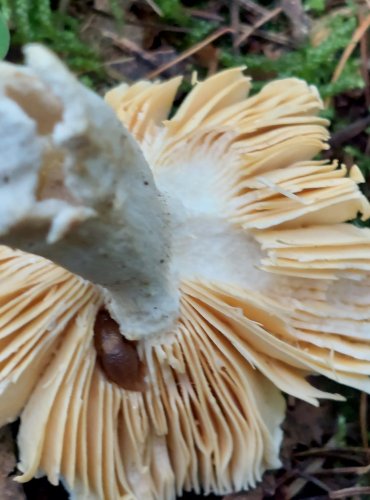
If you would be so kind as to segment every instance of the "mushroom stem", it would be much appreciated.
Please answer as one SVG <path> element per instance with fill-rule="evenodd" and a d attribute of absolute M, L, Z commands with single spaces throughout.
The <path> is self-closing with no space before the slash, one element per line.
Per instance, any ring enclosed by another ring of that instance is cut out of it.
<path fill-rule="evenodd" d="M 170 274 L 170 221 L 166 201 L 156 188 L 150 168 L 132 136 L 119 122 L 113 112 L 101 98 L 81 85 L 56 57 L 43 47 L 32 45 L 25 48 L 27 67 L 17 67 L 4 63 L 0 64 L 0 130 L 3 147 L 0 169 L 0 235 L 3 243 L 47 258 L 100 287 L 107 308 L 120 327 L 121 333 L 133 340 L 164 333 L 169 329 L 177 316 L 178 306 L 177 286 Z"/>

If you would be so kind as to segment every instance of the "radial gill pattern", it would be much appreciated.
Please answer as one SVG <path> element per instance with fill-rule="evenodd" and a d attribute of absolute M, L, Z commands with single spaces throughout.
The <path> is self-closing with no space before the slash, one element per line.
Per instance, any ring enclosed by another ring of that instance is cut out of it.
<path fill-rule="evenodd" d="M 146 389 L 142 392 L 126 391 L 108 380 L 99 366 L 93 342 L 93 327 L 102 299 L 94 286 L 41 258 L 2 247 L 0 253 L 0 413 L 2 424 L 21 417 L 19 443 L 21 482 L 45 474 L 54 485 L 61 480 L 75 499 L 117 500 L 122 499 L 172 500 L 184 490 L 225 493 L 254 486 L 266 469 L 279 466 L 280 427 L 285 409 L 282 391 L 316 405 L 319 397 L 342 398 L 316 390 L 306 380 L 307 374 L 319 374 L 370 393 L 370 232 L 345 223 L 360 214 L 364 220 L 370 215 L 369 204 L 356 185 L 363 180 L 358 169 L 313 159 L 327 145 L 327 122 L 317 116 L 322 104 L 316 90 L 297 78 L 270 82 L 259 94 L 246 98 L 251 84 L 240 69 L 232 69 L 196 84 L 172 117 L 168 118 L 181 78 L 162 83 L 139 82 L 131 87 L 121 86 L 109 92 L 106 99 L 140 143 L 160 190 L 169 202 L 173 227 L 172 268 L 181 286 L 181 308 L 178 323 L 164 339 L 139 342 L 138 351 L 146 371 Z"/>

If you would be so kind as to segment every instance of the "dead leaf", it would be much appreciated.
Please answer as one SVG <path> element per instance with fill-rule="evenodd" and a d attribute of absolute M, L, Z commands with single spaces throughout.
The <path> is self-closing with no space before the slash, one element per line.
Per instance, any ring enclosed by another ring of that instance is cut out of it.
<path fill-rule="evenodd" d="M 316 407 L 302 401 L 295 400 L 294 405 L 288 408 L 286 419 L 283 426 L 285 433 L 286 441 L 290 442 L 293 446 L 300 445 L 304 445 L 308 447 L 315 446 L 319 446 L 323 444 L 325 436 L 330 436 L 335 433 L 336 423 L 336 418 L 333 411 L 332 405 L 327 401 L 321 402 L 320 406 Z"/>

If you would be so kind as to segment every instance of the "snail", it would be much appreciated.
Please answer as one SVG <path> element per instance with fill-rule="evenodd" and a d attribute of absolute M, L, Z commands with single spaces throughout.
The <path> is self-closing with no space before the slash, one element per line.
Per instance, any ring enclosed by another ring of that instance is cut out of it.
<path fill-rule="evenodd" d="M 145 369 L 143 364 L 140 360 L 137 351 L 137 342 L 127 340 L 120 332 L 117 322 L 112 319 L 109 313 L 105 310 L 100 310 L 97 315 L 94 326 L 94 343 L 97 354 L 98 361 L 106 377 L 123 389 L 131 391 L 139 391 L 141 392 L 145 390 L 145 380 L 144 382 Z"/>

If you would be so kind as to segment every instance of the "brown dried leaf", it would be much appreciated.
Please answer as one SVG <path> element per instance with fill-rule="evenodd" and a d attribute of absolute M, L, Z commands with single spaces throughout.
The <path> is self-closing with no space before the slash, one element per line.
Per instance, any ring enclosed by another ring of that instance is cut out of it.
<path fill-rule="evenodd" d="M 294 405 L 288 408 L 287 415 L 283 428 L 285 432 L 285 440 L 293 447 L 300 444 L 309 447 L 316 445 L 322 445 L 325 440 L 325 436 L 331 436 L 335 433 L 336 423 L 336 418 L 333 412 L 332 405 L 327 401 L 322 402 L 318 408 L 299 400 L 295 400 Z"/>

